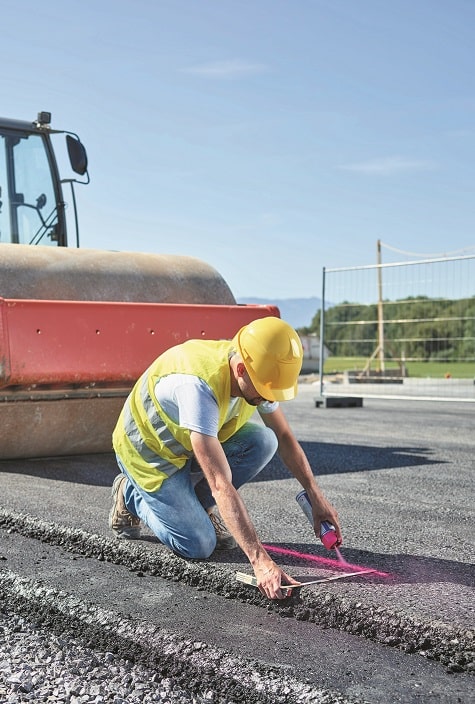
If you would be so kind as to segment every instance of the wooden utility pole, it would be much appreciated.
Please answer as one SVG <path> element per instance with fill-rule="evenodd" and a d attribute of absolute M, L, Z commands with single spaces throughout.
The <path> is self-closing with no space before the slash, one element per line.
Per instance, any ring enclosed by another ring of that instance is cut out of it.
<path fill-rule="evenodd" d="M 381 246 L 381 242 L 378 238 L 377 245 L 377 258 L 378 290 L 378 345 L 379 371 L 384 373 L 385 369 L 384 333 L 383 301 L 382 284 L 382 269 Z"/>

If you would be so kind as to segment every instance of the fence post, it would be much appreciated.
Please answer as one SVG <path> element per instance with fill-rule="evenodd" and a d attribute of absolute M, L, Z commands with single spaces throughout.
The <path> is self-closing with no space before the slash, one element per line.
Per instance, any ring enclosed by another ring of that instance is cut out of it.
<path fill-rule="evenodd" d="M 323 267 L 322 272 L 322 287 L 321 308 L 320 331 L 320 337 L 319 344 L 320 348 L 319 355 L 319 367 L 320 389 L 320 396 L 323 396 L 323 377 L 324 355 L 324 327 L 325 305 L 325 267 Z"/>
<path fill-rule="evenodd" d="M 379 367 L 380 371 L 384 376 L 385 366 L 385 350 L 384 329 L 383 306 L 382 279 L 382 270 L 381 247 L 381 240 L 377 240 L 377 261 L 378 291 L 378 345 Z"/>

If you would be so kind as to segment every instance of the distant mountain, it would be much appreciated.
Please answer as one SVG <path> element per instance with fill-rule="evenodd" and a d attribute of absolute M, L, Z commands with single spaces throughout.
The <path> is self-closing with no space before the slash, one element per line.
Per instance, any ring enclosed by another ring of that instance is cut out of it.
<path fill-rule="evenodd" d="M 279 309 L 282 318 L 295 328 L 309 327 L 314 316 L 321 307 L 321 299 L 317 297 L 285 299 L 268 299 L 247 297 L 245 298 L 238 298 L 237 302 L 243 304 L 249 304 L 276 305 Z"/>

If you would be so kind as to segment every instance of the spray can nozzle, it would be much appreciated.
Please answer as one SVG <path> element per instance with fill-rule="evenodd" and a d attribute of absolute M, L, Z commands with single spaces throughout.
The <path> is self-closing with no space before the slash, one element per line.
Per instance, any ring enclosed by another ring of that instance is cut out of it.
<path fill-rule="evenodd" d="M 335 527 L 329 521 L 322 521 L 321 523 L 320 538 L 325 548 L 330 549 L 336 548 L 341 544 L 337 537 Z M 311 503 L 307 493 L 304 489 L 296 495 L 296 500 L 303 511 L 310 523 L 313 527 L 313 517 Z"/>
<path fill-rule="evenodd" d="M 337 537 L 335 527 L 331 523 L 326 521 L 322 521 L 321 523 L 320 538 L 324 546 L 328 549 L 333 549 L 339 546 L 340 542 Z"/>

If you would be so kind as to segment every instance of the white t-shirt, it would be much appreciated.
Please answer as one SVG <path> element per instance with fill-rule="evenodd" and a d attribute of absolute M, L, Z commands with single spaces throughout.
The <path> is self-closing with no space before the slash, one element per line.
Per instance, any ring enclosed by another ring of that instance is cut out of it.
<path fill-rule="evenodd" d="M 197 376 L 186 374 L 173 373 L 161 378 L 155 385 L 155 394 L 158 401 L 165 412 L 173 421 L 182 427 L 211 436 L 217 437 L 218 433 L 219 412 L 217 400 L 209 385 Z M 238 413 L 240 404 L 245 402 L 243 398 L 231 396 L 226 421 Z M 278 402 L 271 402 L 265 401 L 256 407 L 260 414 L 273 413 L 279 406 Z"/>

